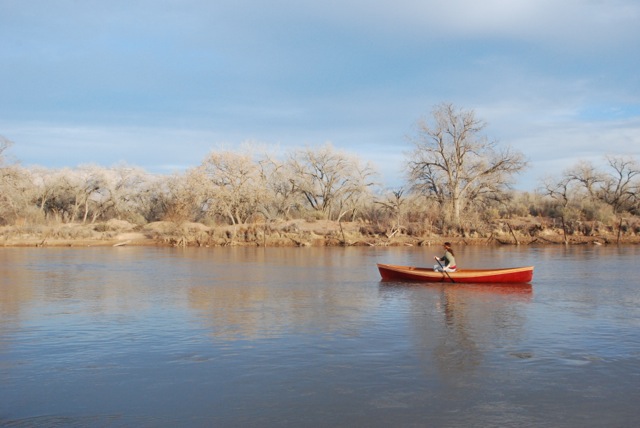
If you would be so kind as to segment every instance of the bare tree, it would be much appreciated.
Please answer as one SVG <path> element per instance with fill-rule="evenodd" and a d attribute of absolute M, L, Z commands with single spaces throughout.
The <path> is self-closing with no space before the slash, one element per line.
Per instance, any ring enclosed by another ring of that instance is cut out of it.
<path fill-rule="evenodd" d="M 567 217 L 570 212 L 569 205 L 574 198 L 575 192 L 575 182 L 565 173 L 558 181 L 551 177 L 546 177 L 543 181 L 543 190 L 544 194 L 559 202 L 560 207 L 559 208 L 558 213 L 560 217 L 563 231 L 563 235 L 565 244 L 568 243 Z"/>
<path fill-rule="evenodd" d="M 543 194 L 552 198 L 553 199 L 558 201 L 563 208 L 567 207 L 573 195 L 572 187 L 572 180 L 565 175 L 559 179 L 554 178 L 549 176 L 544 178 L 542 184 L 542 188 Z"/>
<path fill-rule="evenodd" d="M 164 175 L 146 174 L 144 180 L 140 187 L 141 194 L 136 195 L 138 207 L 138 211 L 145 222 L 150 222 L 159 221 L 170 217 L 168 214 L 172 201 L 178 200 L 172 195 L 170 195 L 170 187 L 169 183 L 182 179 L 184 175 L 171 174 L 173 175 Z"/>
<path fill-rule="evenodd" d="M 75 184 L 74 188 L 75 198 L 74 210 L 72 214 L 72 221 L 81 218 L 83 224 L 87 222 L 91 210 L 98 211 L 96 202 L 104 199 L 107 192 L 107 180 L 104 169 L 96 165 L 91 164 L 89 165 L 83 165 L 73 172 L 75 176 L 73 182 Z M 99 214 L 93 215 L 93 222 Z"/>
<path fill-rule="evenodd" d="M 246 222 L 250 217 L 258 212 L 265 198 L 265 184 L 259 167 L 249 154 L 243 154 L 226 151 L 210 153 L 199 167 L 190 172 L 193 179 L 199 181 L 205 193 L 206 201 L 206 209 L 211 213 L 226 216 L 231 224 L 241 224 Z"/>
<path fill-rule="evenodd" d="M 575 182 L 580 184 L 587 193 L 590 200 L 592 201 L 597 200 L 599 188 L 603 183 L 605 179 L 604 174 L 596 169 L 596 167 L 591 163 L 587 161 L 579 161 L 578 163 L 564 172 L 564 180 L 570 182 Z"/>
<path fill-rule="evenodd" d="M 90 197 L 101 188 L 101 180 L 90 166 L 83 166 L 82 168 L 74 170 L 66 168 L 54 171 L 40 178 L 39 183 L 42 187 L 38 194 L 38 203 L 47 217 L 53 216 L 56 221 L 65 222 L 73 222 L 77 220 L 86 221 L 91 203 Z"/>
<path fill-rule="evenodd" d="M 205 199 L 200 176 L 195 176 L 190 171 L 183 175 L 177 174 L 166 176 L 151 190 L 150 201 L 150 210 L 149 214 L 150 218 L 157 220 L 166 220 L 178 222 L 189 221 L 201 221 L 205 212 L 203 200 Z"/>
<path fill-rule="evenodd" d="M 301 205 L 298 192 L 296 192 L 296 185 L 293 172 L 287 163 L 282 162 L 266 155 L 259 163 L 262 179 L 265 184 L 268 193 L 261 210 L 267 219 L 274 219 L 280 217 L 287 219 L 291 216 L 291 212 L 299 208 Z"/>
<path fill-rule="evenodd" d="M 12 146 L 13 142 L 0 135 L 0 224 L 8 224 L 19 220 L 23 221 L 30 216 L 32 210 L 29 210 L 31 185 L 29 172 L 17 164 L 6 164 L 5 152 Z"/>
<path fill-rule="evenodd" d="M 394 224 L 391 229 L 389 236 L 392 236 L 404 228 L 403 219 L 405 212 L 405 205 L 407 205 L 407 198 L 403 195 L 405 191 L 404 187 L 396 190 L 392 190 L 388 192 L 380 199 L 375 202 L 382 207 L 382 209 L 391 215 L 394 219 Z"/>
<path fill-rule="evenodd" d="M 357 158 L 335 150 L 329 143 L 317 149 L 308 148 L 294 152 L 290 157 L 288 164 L 292 171 L 295 188 L 304 198 L 309 207 L 314 211 L 320 213 L 326 218 L 340 220 L 346 213 L 357 211 L 358 204 L 374 184 L 372 178 L 375 174 L 370 165 L 361 165 Z"/>
<path fill-rule="evenodd" d="M 33 189 L 32 188 L 33 196 L 32 196 L 34 205 L 41 211 L 43 219 L 46 219 L 46 210 L 45 208 L 48 201 L 51 197 L 53 193 L 53 186 L 49 185 L 49 183 L 52 179 L 52 175 L 49 169 L 41 167 L 31 168 L 31 173 Z"/>
<path fill-rule="evenodd" d="M 640 167 L 633 157 L 623 156 L 605 156 L 610 171 L 600 171 L 591 163 L 584 161 L 579 161 L 573 166 L 564 171 L 559 179 L 548 178 L 544 180 L 543 186 L 545 194 L 561 201 L 564 209 L 572 202 L 575 206 L 584 206 L 583 201 L 588 199 L 592 204 L 599 205 L 604 204 L 610 207 L 614 213 L 633 212 L 638 209 L 638 188 L 640 184 Z"/>
<path fill-rule="evenodd" d="M 92 223 L 101 217 L 106 218 L 116 218 L 136 222 L 145 216 L 143 214 L 145 201 L 149 188 L 145 185 L 149 181 L 146 173 L 140 169 L 125 164 L 121 164 L 110 168 L 104 168 L 101 172 L 103 179 L 102 187 L 92 200 L 94 207 L 92 215 Z"/>
<path fill-rule="evenodd" d="M 640 172 L 640 166 L 636 160 L 629 156 L 606 156 L 606 159 L 613 172 L 604 176 L 600 197 L 604 202 L 610 205 L 616 213 L 620 213 L 624 211 L 632 212 L 638 210 L 638 205 L 639 195 L 638 195 Z"/>
<path fill-rule="evenodd" d="M 522 154 L 507 147 L 499 150 L 496 142 L 487 140 L 481 133 L 486 126 L 485 122 L 476 118 L 473 110 L 458 109 L 451 104 L 442 104 L 433 109 L 433 123 L 421 119 L 417 124 L 417 134 L 411 139 L 415 147 L 407 159 L 409 181 L 413 189 L 435 198 L 443 208 L 450 208 L 453 223 L 459 226 L 461 212 L 471 199 L 489 196 L 493 196 L 508 189 L 512 176 L 525 168 L 527 164 Z"/>

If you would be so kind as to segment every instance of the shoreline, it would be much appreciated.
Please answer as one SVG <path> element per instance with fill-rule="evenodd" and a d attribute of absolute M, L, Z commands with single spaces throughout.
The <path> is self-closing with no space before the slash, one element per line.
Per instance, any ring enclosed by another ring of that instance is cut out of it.
<path fill-rule="evenodd" d="M 620 233 L 614 230 L 600 230 L 589 235 L 580 234 L 564 235 L 562 229 L 538 228 L 532 234 L 526 229 L 509 228 L 505 230 L 496 229 L 487 236 L 442 235 L 435 233 L 426 233 L 415 235 L 394 231 L 377 229 L 370 225 L 356 222 L 345 222 L 292 220 L 275 224 L 258 224 L 210 227 L 199 223 L 154 222 L 140 227 L 123 221 L 112 221 L 100 224 L 67 224 L 48 226 L 5 226 L 0 228 L 0 247 L 115 247 L 126 246 L 171 247 L 214 247 L 237 246 L 272 247 L 304 247 L 365 246 L 380 247 L 403 246 L 436 246 L 448 241 L 457 246 L 501 246 L 505 245 L 524 246 L 570 245 L 640 245 L 640 235 L 628 232 Z"/>

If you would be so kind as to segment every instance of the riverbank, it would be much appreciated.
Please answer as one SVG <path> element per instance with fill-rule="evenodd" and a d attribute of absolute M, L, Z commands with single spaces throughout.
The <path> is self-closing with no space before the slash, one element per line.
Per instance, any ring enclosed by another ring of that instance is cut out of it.
<path fill-rule="evenodd" d="M 640 234 L 637 227 L 628 224 L 623 228 L 593 224 L 574 228 L 567 234 L 563 228 L 545 226 L 542 221 L 523 220 L 498 222 L 484 233 L 474 232 L 461 235 L 436 233 L 414 227 L 386 229 L 369 223 L 295 220 L 260 224 L 212 227 L 197 223 L 153 222 L 142 226 L 119 220 L 96 224 L 26 225 L 0 227 L 0 247 L 56 247 L 131 246 L 214 247 L 223 246 L 303 247 L 330 246 L 423 246 L 438 245 L 447 240 L 458 245 L 583 245 L 640 244 Z"/>

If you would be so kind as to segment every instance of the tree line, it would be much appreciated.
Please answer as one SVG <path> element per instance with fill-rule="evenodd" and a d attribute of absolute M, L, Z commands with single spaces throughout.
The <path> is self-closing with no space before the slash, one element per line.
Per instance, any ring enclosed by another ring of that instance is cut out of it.
<path fill-rule="evenodd" d="M 565 225 L 573 221 L 611 222 L 624 216 L 639 216 L 640 166 L 633 157 L 612 155 L 606 157 L 606 169 L 601 169 L 583 160 L 554 177 L 545 177 L 535 192 L 517 192 L 510 188 L 515 176 L 529 165 L 523 154 L 487 138 L 483 133 L 486 123 L 477 118 L 473 110 L 460 109 L 449 103 L 435 106 L 431 118 L 418 121 L 411 139 L 413 150 L 407 155 L 405 185 L 395 189 L 383 189 L 373 167 L 354 156 L 329 145 L 295 149 L 279 157 L 249 149 L 212 151 L 198 165 L 182 173 L 160 176 L 126 164 L 109 167 L 94 165 L 57 169 L 38 167 L 26 168 L 8 161 L 7 154 L 13 142 L 0 136 L 0 225 L 77 223 L 90 224 L 116 219 L 142 224 L 164 220 L 179 222 L 198 222 L 210 225 L 234 225 L 295 219 L 324 219 L 336 221 L 358 221 L 380 225 L 395 232 L 402 232 L 411 227 L 427 228 L 438 233 L 471 233 L 485 229 L 498 219 L 533 216 L 557 219 Z"/>

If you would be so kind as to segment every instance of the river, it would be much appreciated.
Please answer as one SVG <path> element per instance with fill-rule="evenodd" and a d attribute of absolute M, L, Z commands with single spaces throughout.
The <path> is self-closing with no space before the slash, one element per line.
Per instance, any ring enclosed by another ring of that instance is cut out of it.
<path fill-rule="evenodd" d="M 471 268 L 536 265 L 531 286 L 498 286 L 381 282 L 375 262 L 430 266 L 441 248 L 135 248 L 2 248 L 0 252 L 0 425 L 14 427 L 62 426 L 67 427 L 356 427 L 631 427 L 640 419 L 640 246 L 553 246 L 545 247 L 456 247 L 458 266 Z"/>

